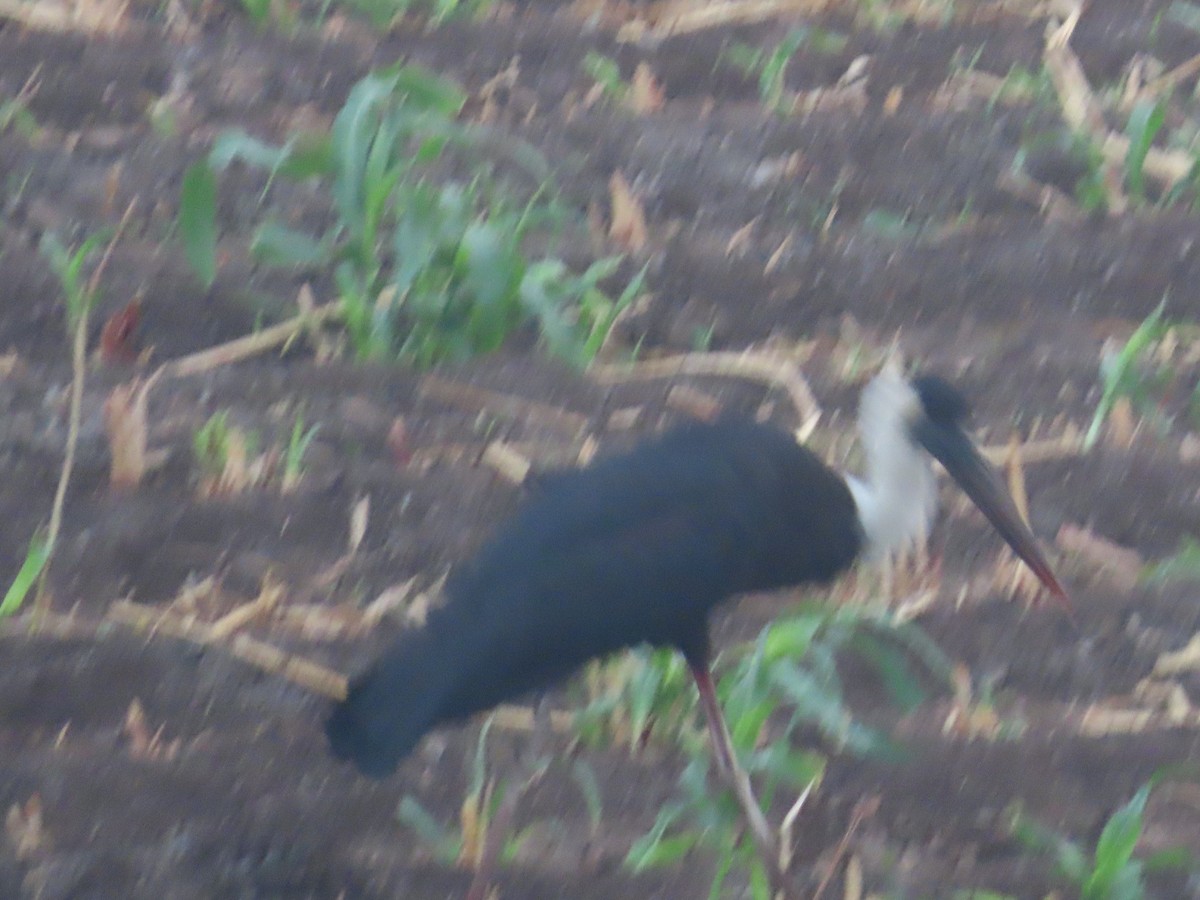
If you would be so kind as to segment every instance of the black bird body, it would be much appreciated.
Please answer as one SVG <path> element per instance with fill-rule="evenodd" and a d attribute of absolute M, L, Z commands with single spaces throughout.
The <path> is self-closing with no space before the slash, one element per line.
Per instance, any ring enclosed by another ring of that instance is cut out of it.
<path fill-rule="evenodd" d="M 883 559 L 925 539 L 936 511 L 937 487 L 930 457 L 937 457 L 1052 594 L 1065 604 L 1066 595 L 994 470 L 975 449 L 964 429 L 967 405 L 951 386 L 932 376 L 908 381 L 886 371 L 865 387 L 858 419 L 866 463 L 865 478 L 843 477 L 782 430 L 741 420 L 685 426 L 625 454 L 603 459 L 587 469 L 548 475 L 514 519 L 448 582 L 446 603 L 431 613 L 425 626 L 405 635 L 353 684 L 326 724 L 332 749 L 370 775 L 386 776 L 430 729 L 557 682 L 591 659 L 642 643 L 676 647 L 684 654 L 695 678 L 721 770 L 730 774 L 757 841 L 765 848 L 772 840 L 744 773 L 740 772 L 709 674 L 708 614 L 719 603 L 741 593 L 830 580 L 861 555 Z"/>
<path fill-rule="evenodd" d="M 601 459 L 589 468 L 549 476 L 511 522 L 446 584 L 447 602 L 430 613 L 426 625 L 403 636 L 370 670 L 352 684 L 348 699 L 338 706 L 326 727 L 334 752 L 375 777 L 390 773 L 428 730 L 562 680 L 590 660 L 641 643 L 679 648 L 696 672 L 708 665 L 708 613 L 721 602 L 740 593 L 831 579 L 852 563 L 865 539 L 845 480 L 782 430 L 747 421 L 687 425 L 622 455 Z"/>

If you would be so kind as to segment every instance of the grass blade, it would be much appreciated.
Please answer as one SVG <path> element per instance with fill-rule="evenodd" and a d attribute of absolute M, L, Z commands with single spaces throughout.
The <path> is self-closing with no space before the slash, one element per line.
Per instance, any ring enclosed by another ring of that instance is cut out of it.
<path fill-rule="evenodd" d="M 32 538 L 25 558 L 13 582 L 0 605 L 0 619 L 15 614 L 21 607 L 49 559 L 51 548 L 45 535 L 39 533 Z"/>
<path fill-rule="evenodd" d="M 212 170 L 206 162 L 198 162 L 189 167 L 184 176 L 182 185 L 178 223 L 183 240 L 185 253 L 189 262 L 205 288 L 210 288 L 216 278 L 216 181 Z"/>

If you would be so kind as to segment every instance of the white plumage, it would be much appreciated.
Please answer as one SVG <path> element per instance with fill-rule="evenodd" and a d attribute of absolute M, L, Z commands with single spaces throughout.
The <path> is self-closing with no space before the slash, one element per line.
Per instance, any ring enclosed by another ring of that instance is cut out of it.
<path fill-rule="evenodd" d="M 857 508 L 867 543 L 863 556 L 872 560 L 886 560 L 910 549 L 923 548 L 930 532 L 937 507 L 937 484 L 930 457 L 918 443 L 911 431 L 911 426 L 923 413 L 921 400 L 911 383 L 892 371 L 886 370 L 868 384 L 861 397 L 858 425 L 865 458 L 864 478 L 846 477 Z"/>

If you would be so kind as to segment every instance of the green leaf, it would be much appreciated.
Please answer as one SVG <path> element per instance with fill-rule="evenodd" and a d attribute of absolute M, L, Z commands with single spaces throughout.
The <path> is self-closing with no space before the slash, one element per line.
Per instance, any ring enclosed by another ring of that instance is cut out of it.
<path fill-rule="evenodd" d="M 414 65 L 406 65 L 396 70 L 394 74 L 395 90 L 404 96 L 405 100 L 426 111 L 433 112 L 448 118 L 458 115 L 467 100 L 466 94 L 454 83 L 420 66 Z"/>
<path fill-rule="evenodd" d="M 183 242 L 186 256 L 192 268 L 205 288 L 211 287 L 216 278 L 216 246 L 217 240 L 216 217 L 216 183 L 213 171 L 206 162 L 198 162 L 189 167 L 183 177 L 178 218 L 178 225 Z"/>
<path fill-rule="evenodd" d="M 1172 556 L 1159 562 L 1147 566 L 1141 577 L 1148 582 L 1155 583 L 1174 581 L 1200 581 L 1200 540 L 1186 535 L 1181 540 L 1180 545 Z"/>
<path fill-rule="evenodd" d="M 750 876 L 751 895 L 756 900 L 769 900 L 773 895 L 768 877 L 761 861 L 755 859 L 751 865 Z"/>
<path fill-rule="evenodd" d="M 296 180 L 302 180 L 318 177 L 328 177 L 334 174 L 334 161 L 331 138 L 328 134 L 318 133 L 300 134 L 288 143 L 288 153 L 277 169 L 279 175 Z"/>
<path fill-rule="evenodd" d="M 686 831 L 670 837 L 665 836 L 667 831 L 680 817 L 682 810 L 677 804 L 663 807 L 654 825 L 648 833 L 634 842 L 627 854 L 625 864 L 636 874 L 651 868 L 666 866 L 680 859 L 696 845 L 698 837 L 694 832 Z"/>
<path fill-rule="evenodd" d="M 1090 871 L 1088 858 L 1080 847 L 1030 817 L 1018 812 L 1013 819 L 1011 830 L 1013 837 L 1026 848 L 1039 853 L 1047 853 L 1051 855 L 1059 872 L 1073 884 L 1080 886 Z"/>
<path fill-rule="evenodd" d="M 1114 812 L 1104 827 L 1096 847 L 1094 869 L 1083 886 L 1083 896 L 1100 898 L 1109 896 L 1109 888 L 1116 884 L 1122 873 L 1129 865 L 1143 826 L 1143 818 L 1151 787 L 1148 783 L 1140 789 L 1130 801 Z"/>
<path fill-rule="evenodd" d="M 44 534 L 38 532 L 31 540 L 24 560 L 17 574 L 0 604 L 0 618 L 11 616 L 19 610 L 49 559 L 52 549 L 49 542 Z"/>
<path fill-rule="evenodd" d="M 446 862 L 457 858 L 461 845 L 461 840 L 440 823 L 416 800 L 407 794 L 399 803 L 396 815 L 400 822 L 409 828 L 426 844 L 435 850 L 438 857 Z"/>
<path fill-rule="evenodd" d="M 1165 122 L 1166 108 L 1166 101 L 1152 102 L 1145 100 L 1140 100 L 1135 103 L 1126 128 L 1126 134 L 1130 142 L 1125 162 L 1126 178 L 1130 193 L 1135 197 L 1144 198 L 1144 162 L 1156 136 Z"/>
<path fill-rule="evenodd" d="M 85 309 L 89 308 L 94 298 L 83 279 L 83 268 L 92 254 L 107 237 L 107 232 L 101 232 L 91 235 L 78 247 L 71 250 L 65 247 L 53 232 L 47 232 L 43 236 L 39 245 L 40 250 L 50 263 L 52 269 L 59 278 L 64 294 L 68 322 L 73 329 Z"/>
<path fill-rule="evenodd" d="M 478 349 L 486 352 L 498 348 L 510 330 L 517 307 L 515 289 L 523 272 L 523 260 L 510 238 L 502 234 L 497 226 L 483 221 L 475 221 L 464 232 L 456 255 L 455 266 L 472 301 L 469 325 L 473 342 Z"/>
<path fill-rule="evenodd" d="M 571 773 L 584 798 L 591 828 L 593 832 L 598 830 L 603 817 L 603 804 L 601 791 L 593 769 L 583 758 L 578 758 L 573 761 L 571 768 Z"/>
<path fill-rule="evenodd" d="M 208 159 L 208 166 L 212 172 L 221 173 L 234 161 L 239 161 L 253 168 L 264 169 L 272 172 L 279 168 L 289 156 L 290 145 L 278 146 L 266 143 L 242 130 L 229 130 L 218 136 L 209 152 Z"/>
<path fill-rule="evenodd" d="M 522 306 L 536 317 L 543 337 L 550 352 L 580 367 L 586 362 L 579 353 L 580 345 L 571 322 L 563 311 L 564 289 L 564 279 L 567 273 L 566 266 L 560 260 L 552 259 L 530 264 L 526 269 L 518 290 Z"/>
<path fill-rule="evenodd" d="M 311 235 L 273 222 L 266 222 L 258 228 L 251 243 L 251 252 L 256 258 L 273 265 L 313 267 L 325 265 L 330 261 L 332 254 L 328 241 L 314 239 Z"/>
<path fill-rule="evenodd" d="M 851 646 L 878 671 L 892 702 L 906 713 L 912 711 L 924 702 L 926 695 L 908 663 L 906 655 L 897 648 L 884 643 L 872 635 L 860 632 L 852 637 Z"/>
<path fill-rule="evenodd" d="M 1099 437 L 1101 426 L 1124 388 L 1128 374 L 1153 342 L 1161 337 L 1166 327 L 1162 320 L 1165 303 L 1164 299 L 1155 309 L 1136 329 L 1112 363 L 1104 371 L 1104 388 L 1101 399 L 1083 442 L 1084 450 L 1092 449 Z"/>
<path fill-rule="evenodd" d="M 791 30 L 764 62 L 759 78 L 759 96 L 768 106 L 775 108 L 781 100 L 784 92 L 786 67 L 794 54 L 808 38 L 808 30 L 802 27 Z"/>
<path fill-rule="evenodd" d="M 398 76 L 393 69 L 370 74 L 355 84 L 334 121 L 331 134 L 331 146 L 336 172 L 333 188 L 335 202 L 342 221 L 353 230 L 362 228 L 364 176 L 374 137 L 379 127 L 381 112 L 393 97 Z"/>
<path fill-rule="evenodd" d="M 798 658 L 804 656 L 817 633 L 826 620 L 823 615 L 801 615 L 778 621 L 767 627 L 765 631 L 764 657 L 769 663 L 785 657 Z"/>
<path fill-rule="evenodd" d="M 1174 0 L 1167 9 L 1167 17 L 1184 26 L 1194 31 L 1200 32 L 1200 5 L 1184 0 Z"/>

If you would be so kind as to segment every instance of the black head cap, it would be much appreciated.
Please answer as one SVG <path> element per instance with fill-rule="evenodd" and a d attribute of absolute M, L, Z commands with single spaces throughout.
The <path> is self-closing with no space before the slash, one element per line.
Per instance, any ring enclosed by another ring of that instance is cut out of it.
<path fill-rule="evenodd" d="M 951 385 L 939 377 L 931 375 L 923 375 L 915 378 L 911 382 L 918 395 L 926 416 L 933 423 L 945 425 L 962 425 L 969 415 L 969 407 L 964 397 Z"/>

